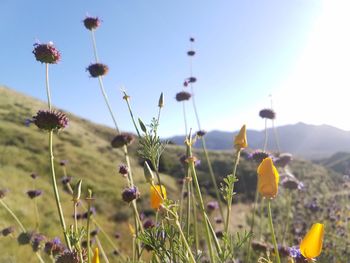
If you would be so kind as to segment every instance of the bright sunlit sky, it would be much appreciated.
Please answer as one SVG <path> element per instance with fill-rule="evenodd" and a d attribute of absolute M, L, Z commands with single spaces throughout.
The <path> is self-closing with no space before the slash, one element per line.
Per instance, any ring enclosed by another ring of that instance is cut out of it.
<path fill-rule="evenodd" d="M 135 115 L 139 116 L 147 122 L 157 114 L 158 97 L 161 92 L 165 92 L 166 104 L 162 116 L 160 131 L 162 137 L 184 133 L 182 105 L 174 100 L 175 94 L 181 90 L 184 79 L 189 77 L 189 61 L 186 53 L 189 49 L 189 36 L 196 38 L 195 44 L 196 56 L 193 62 L 193 74 L 198 80 L 194 88 L 202 126 L 206 130 L 215 130 L 235 131 L 245 122 L 250 129 L 263 129 L 265 123 L 258 116 L 259 109 L 270 106 L 270 94 L 272 94 L 273 106 L 277 114 L 277 126 L 301 121 L 312 124 L 329 124 L 350 131 L 350 122 L 345 114 L 349 102 L 350 76 L 350 1 L 346 0 L 226 0 L 219 1 L 185 0 L 168 1 L 164 0 L 98 0 L 51 1 L 43 0 L 23 1 L 15 0 L 0 0 L 0 9 L 2 20 L 0 24 L 1 39 L 0 46 L 0 83 L 34 97 L 45 100 L 45 67 L 36 61 L 32 53 L 33 45 L 38 39 L 43 43 L 52 41 L 62 54 L 62 62 L 49 68 L 53 102 L 56 106 L 96 122 L 113 126 L 99 89 L 97 79 L 90 78 L 85 69 L 93 60 L 93 54 L 90 32 L 85 29 L 82 22 L 86 15 L 98 16 L 104 21 L 96 33 L 100 61 L 109 65 L 111 72 L 103 79 L 120 127 L 124 130 L 134 130 L 120 91 L 121 84 L 125 86 L 130 96 Z M 187 105 L 189 126 L 197 129 L 191 103 Z"/>

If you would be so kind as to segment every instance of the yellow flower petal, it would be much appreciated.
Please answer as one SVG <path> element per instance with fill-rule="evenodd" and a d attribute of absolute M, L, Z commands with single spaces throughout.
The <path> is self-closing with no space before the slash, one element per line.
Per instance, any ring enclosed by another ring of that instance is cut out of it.
<path fill-rule="evenodd" d="M 248 147 L 247 139 L 246 134 L 246 125 L 243 125 L 238 134 L 235 136 L 234 143 L 235 148 L 239 150 L 244 148 Z"/>
<path fill-rule="evenodd" d="M 163 202 L 163 199 L 167 199 L 166 198 L 166 188 L 163 186 L 160 187 L 159 185 L 152 185 L 150 189 L 150 199 L 151 207 L 154 209 L 159 209 L 159 208 Z M 161 194 L 163 193 L 163 198 L 162 198 Z"/>
<path fill-rule="evenodd" d="M 270 158 L 265 158 L 261 163 L 258 168 L 257 170 L 258 176 L 258 190 L 260 194 L 264 197 L 269 198 L 273 198 L 277 195 L 278 189 L 279 178 L 279 174 L 273 163 L 272 159 Z"/>
<path fill-rule="evenodd" d="M 300 251 L 303 256 L 308 259 L 312 259 L 320 255 L 322 250 L 324 231 L 324 224 L 316 223 L 314 224 L 313 224 L 310 230 L 301 242 L 300 247 Z"/>
<path fill-rule="evenodd" d="M 100 263 L 99 256 L 99 251 L 97 247 L 96 246 L 94 253 L 92 261 L 92 263 Z"/>

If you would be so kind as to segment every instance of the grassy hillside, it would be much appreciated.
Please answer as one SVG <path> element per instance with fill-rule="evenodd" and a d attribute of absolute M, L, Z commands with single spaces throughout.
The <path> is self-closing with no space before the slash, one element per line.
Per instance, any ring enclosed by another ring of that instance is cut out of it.
<path fill-rule="evenodd" d="M 21 219 L 27 229 L 34 230 L 35 218 L 34 201 L 27 198 L 26 191 L 30 189 L 42 189 L 44 194 L 36 199 L 40 214 L 40 231 L 50 238 L 58 236 L 62 238 L 49 175 L 47 140 L 47 134 L 38 130 L 34 125 L 26 128 L 25 119 L 34 115 L 38 109 L 46 108 L 46 104 L 4 87 L 0 87 L 0 189 L 10 189 L 4 200 Z M 122 251 L 131 251 L 131 237 L 128 227 L 128 218 L 131 214 L 131 210 L 121 199 L 121 191 L 126 185 L 126 181 L 118 172 L 117 167 L 125 160 L 122 151 L 111 148 L 110 143 L 115 134 L 113 130 L 107 127 L 95 124 L 68 113 L 71 122 L 69 127 L 54 137 L 55 158 L 58 181 L 63 175 L 63 171 L 59 164 L 59 160 L 68 160 L 67 170 L 74 183 L 79 179 L 83 179 L 84 193 L 87 187 L 92 188 L 96 199 L 94 205 L 97 211 L 97 219 L 112 237 L 116 231 L 120 233 L 121 238 L 114 241 Z M 305 184 L 305 190 L 299 193 L 292 193 L 292 208 L 290 212 L 286 212 L 286 205 L 290 194 L 282 188 L 274 204 L 274 213 L 278 231 L 282 231 L 286 213 L 291 213 L 291 224 L 298 224 L 301 216 L 303 222 L 307 224 L 298 235 L 289 234 L 289 245 L 297 244 L 293 239 L 302 236 L 313 221 L 329 220 L 327 213 L 305 211 L 305 207 L 316 198 L 320 204 L 327 206 L 338 197 L 333 194 L 340 191 L 343 181 L 342 175 L 311 162 L 296 159 L 290 167 L 295 176 Z M 232 218 L 233 226 L 239 228 L 246 227 L 250 219 L 251 201 L 254 197 L 256 181 L 256 170 L 257 164 L 247 159 L 244 153 L 237 171 L 240 180 L 237 184 Z M 28 263 L 37 261 L 29 246 L 17 246 L 16 238 L 20 231 L 16 224 L 4 209 L 0 206 L 0 230 L 11 225 L 16 227 L 15 234 L 5 237 L 0 236 L 0 262 L 22 262 L 24 257 Z M 180 156 L 185 153 L 184 147 L 168 145 L 160 161 L 161 176 L 171 199 L 178 200 L 180 196 L 180 187 L 177 183 L 178 179 L 183 178 L 184 171 L 179 160 Z M 130 152 L 135 182 L 142 194 L 138 204 L 140 211 L 150 210 L 148 199 L 148 186 L 145 182 L 140 161 L 136 154 L 137 142 L 130 147 Z M 209 153 L 219 182 L 232 171 L 233 153 L 229 151 L 217 151 Z M 198 176 L 207 201 L 212 200 L 214 196 L 208 173 L 208 169 L 203 154 L 198 149 L 194 152 L 202 162 L 198 167 Z M 71 198 L 60 184 L 60 189 L 65 216 L 69 225 L 73 223 Z M 105 245 L 108 256 L 114 260 L 113 249 L 101 235 L 101 242 Z M 267 229 L 267 220 L 259 220 L 262 229 Z M 35 171 L 40 176 L 34 181 L 29 175 Z M 319 262 L 329 262 L 327 257 L 323 256 Z M 223 226 L 218 224 L 215 230 L 221 230 Z M 85 212 L 80 208 L 80 212 Z M 240 215 L 235 215 L 239 211 Z"/>

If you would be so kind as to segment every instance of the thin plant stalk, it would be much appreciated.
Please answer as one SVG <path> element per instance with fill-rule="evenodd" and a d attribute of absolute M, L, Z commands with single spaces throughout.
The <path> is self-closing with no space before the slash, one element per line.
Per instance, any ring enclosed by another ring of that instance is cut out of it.
<path fill-rule="evenodd" d="M 250 232 L 253 233 L 254 229 L 255 221 L 256 207 L 258 202 L 259 194 L 258 189 L 256 189 L 254 201 L 253 207 L 252 220 L 250 227 Z M 251 251 L 252 235 L 249 239 L 249 240 L 247 248 L 247 254 L 246 261 L 249 262 L 250 262 Z"/>
<path fill-rule="evenodd" d="M 233 192 L 232 194 L 231 192 L 230 197 L 227 201 L 227 215 L 225 223 L 225 232 L 228 233 L 229 226 L 230 222 L 231 208 L 232 204 Z M 237 167 L 239 162 L 241 150 L 240 149 L 236 151 L 236 156 L 234 162 L 233 172 L 232 174 L 235 179 L 236 177 Z M 234 188 L 234 184 L 232 187 L 232 191 Z"/>
<path fill-rule="evenodd" d="M 186 110 L 185 101 L 182 102 L 183 110 L 183 114 L 185 129 L 185 134 L 188 134 L 187 118 L 186 114 Z"/>
<path fill-rule="evenodd" d="M 264 198 L 261 198 L 260 203 L 260 209 L 259 213 L 260 215 L 259 230 L 259 239 L 261 239 L 263 230 L 263 221 L 264 215 L 263 217 L 264 212 L 265 200 Z"/>
<path fill-rule="evenodd" d="M 34 202 L 35 218 L 36 222 L 35 223 L 35 227 L 38 232 L 39 232 L 40 221 L 39 217 L 39 213 L 37 204 L 37 200 L 36 198 L 33 200 Z"/>
<path fill-rule="evenodd" d="M 97 52 L 97 48 L 96 41 L 95 37 L 94 30 L 91 30 L 92 41 L 93 45 L 93 50 L 96 63 L 97 62 L 99 61 L 98 55 Z"/>
<path fill-rule="evenodd" d="M 288 191 L 287 196 L 287 206 L 286 221 L 285 226 L 282 237 L 282 242 L 280 243 L 284 244 L 286 236 L 287 234 L 287 241 L 288 239 L 288 235 L 290 219 L 291 204 L 292 200 L 292 195 L 291 191 Z"/>
<path fill-rule="evenodd" d="M 268 135 L 267 122 L 267 118 L 265 118 L 265 131 L 264 142 L 263 151 L 266 151 L 267 147 L 268 139 Z"/>
<path fill-rule="evenodd" d="M 102 256 L 106 263 L 109 263 L 109 261 L 104 249 L 97 235 L 96 237 L 96 241 Z"/>
<path fill-rule="evenodd" d="M 88 263 L 91 263 L 90 245 L 90 219 L 91 215 L 90 211 L 91 207 L 91 202 L 92 194 L 90 190 L 89 189 L 88 198 L 88 202 L 87 219 L 87 225 L 86 229 L 87 233 L 87 249 L 88 259 Z"/>
<path fill-rule="evenodd" d="M 51 174 L 52 185 L 53 187 L 54 193 L 57 209 L 59 214 L 60 222 L 63 232 L 67 246 L 71 251 L 71 247 L 70 240 L 67 233 L 65 221 L 60 201 L 58 189 L 56 180 L 54 163 L 53 144 L 53 133 L 52 129 L 49 133 L 49 154 L 50 158 Z M 52 110 L 51 95 L 49 81 L 49 64 L 46 63 L 46 88 L 48 103 L 49 110 Z"/>
<path fill-rule="evenodd" d="M 191 174 L 197 194 L 199 198 L 199 202 L 202 214 L 204 221 L 206 238 L 208 243 L 208 247 L 209 251 L 210 259 L 212 263 L 216 262 L 215 256 L 213 251 L 212 242 L 210 235 L 210 232 L 208 222 L 206 219 L 206 214 L 204 204 L 197 177 L 193 158 L 191 148 L 191 142 L 192 144 L 191 140 L 188 144 L 189 149 L 190 153 L 190 158 L 189 165 L 191 170 Z"/>
<path fill-rule="evenodd" d="M 273 243 L 274 249 L 276 255 L 277 261 L 277 263 L 281 263 L 280 257 L 279 254 L 278 247 L 274 230 L 272 218 L 271 207 L 271 202 L 272 201 L 268 200 L 268 209 L 269 225 L 271 233 L 271 235 Z"/>
<path fill-rule="evenodd" d="M 193 184 L 191 181 L 191 193 L 192 201 L 193 215 L 194 233 L 194 239 L 195 243 L 196 253 L 197 254 L 199 250 L 199 238 L 198 234 L 197 213 L 196 200 L 195 195 L 193 189 Z"/>
<path fill-rule="evenodd" d="M 20 228 L 21 228 L 22 232 L 26 233 L 27 231 L 19 219 L 15 214 L 9 207 L 2 199 L 0 199 L 0 203 L 7 211 L 13 218 L 16 221 Z M 35 254 L 37 257 L 40 263 L 45 263 L 45 261 L 44 261 L 39 253 L 40 252 L 36 252 Z"/>
<path fill-rule="evenodd" d="M 190 185 L 192 184 L 191 180 L 186 180 L 187 190 L 187 209 L 186 226 L 186 238 L 188 239 L 190 235 L 190 231 L 191 213 L 191 189 Z M 190 170 L 188 167 L 188 172 L 189 174 Z"/>

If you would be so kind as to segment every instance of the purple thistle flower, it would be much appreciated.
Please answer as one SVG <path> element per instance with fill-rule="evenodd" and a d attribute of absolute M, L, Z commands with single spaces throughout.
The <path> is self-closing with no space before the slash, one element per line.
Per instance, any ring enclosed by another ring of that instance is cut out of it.
<path fill-rule="evenodd" d="M 152 219 L 146 219 L 144 223 L 143 224 L 144 229 L 146 229 L 153 228 L 155 225 Z"/>
<path fill-rule="evenodd" d="M 187 52 L 187 55 L 190 56 L 194 56 L 196 52 L 192 50 L 191 50 Z"/>
<path fill-rule="evenodd" d="M 5 228 L 1 230 L 1 234 L 4 236 L 8 236 L 9 235 L 15 231 L 15 228 L 12 226 Z"/>
<path fill-rule="evenodd" d="M 0 189 L 0 199 L 3 199 L 9 191 L 8 189 Z"/>
<path fill-rule="evenodd" d="M 39 129 L 48 130 L 46 131 L 59 130 L 65 128 L 68 126 L 69 120 L 67 116 L 64 113 L 53 110 L 39 110 L 35 116 L 33 116 L 33 122 Z"/>
<path fill-rule="evenodd" d="M 28 190 L 27 193 L 28 197 L 32 199 L 33 199 L 41 195 L 42 195 L 43 191 L 42 193 L 42 190 Z"/>
<path fill-rule="evenodd" d="M 35 180 L 37 177 L 38 179 L 38 174 L 35 172 L 34 172 L 30 174 L 30 177 Z"/>
<path fill-rule="evenodd" d="M 130 133 L 121 133 L 114 137 L 114 138 L 111 143 L 111 146 L 114 148 L 120 148 L 126 145 L 129 145 L 133 143 L 135 139 L 134 135 Z"/>
<path fill-rule="evenodd" d="M 91 30 L 91 31 L 96 29 L 100 26 L 101 22 L 101 20 L 97 17 L 88 17 L 90 16 L 86 17 L 83 21 L 84 25 L 86 28 L 86 29 Z"/>
<path fill-rule="evenodd" d="M 200 130 L 196 132 L 196 134 L 198 137 L 202 137 L 206 135 L 207 132 L 204 130 Z"/>
<path fill-rule="evenodd" d="M 177 93 L 175 98 L 177 98 L 175 99 L 179 102 L 183 101 L 188 100 L 191 98 L 191 94 L 187 92 L 183 91 L 182 91 L 178 93 Z"/>
<path fill-rule="evenodd" d="M 54 64 L 58 63 L 61 57 L 61 55 L 59 51 L 55 48 L 52 42 L 50 42 L 46 44 L 42 44 L 36 43 L 34 45 L 34 49 L 32 52 L 34 55 L 37 61 L 40 61 L 41 63 Z"/>
<path fill-rule="evenodd" d="M 270 119 L 272 120 L 276 118 L 276 113 L 271 109 L 263 109 L 259 112 L 259 116 L 262 118 Z"/>
<path fill-rule="evenodd" d="M 123 177 L 127 177 L 128 171 L 128 166 L 124 164 L 121 164 L 119 167 L 119 172 Z"/>
<path fill-rule="evenodd" d="M 207 210 L 211 212 L 219 208 L 219 205 L 217 201 L 211 201 L 207 203 Z"/>
<path fill-rule="evenodd" d="M 29 118 L 25 119 L 25 122 L 24 123 L 26 127 L 29 127 L 32 122 L 33 122 L 32 119 L 27 119 Z"/>
<path fill-rule="evenodd" d="M 31 243 L 33 251 L 35 252 L 39 251 L 39 250 L 41 247 L 41 242 L 45 240 L 47 238 L 44 235 L 40 234 L 34 234 L 31 239 Z"/>
<path fill-rule="evenodd" d="M 60 166 L 66 166 L 68 164 L 68 160 L 60 160 L 60 163 L 59 161 Z"/>
<path fill-rule="evenodd" d="M 100 63 L 91 63 L 86 69 L 90 74 L 91 77 L 98 77 L 103 76 L 107 74 L 109 70 L 109 67 L 107 65 Z"/>
<path fill-rule="evenodd" d="M 129 187 L 124 189 L 122 193 L 122 198 L 124 201 L 129 203 L 134 200 L 138 198 L 139 198 L 140 194 L 137 188 L 138 187 L 132 186 L 134 187 Z"/>
<path fill-rule="evenodd" d="M 256 161 L 254 162 L 260 163 L 266 158 L 270 157 L 271 155 L 267 152 L 261 150 L 257 150 L 249 154 L 248 158 L 251 160 Z"/>
<path fill-rule="evenodd" d="M 63 185 L 66 185 L 71 182 L 72 178 L 71 176 L 65 176 L 61 178 L 61 181 Z"/>

